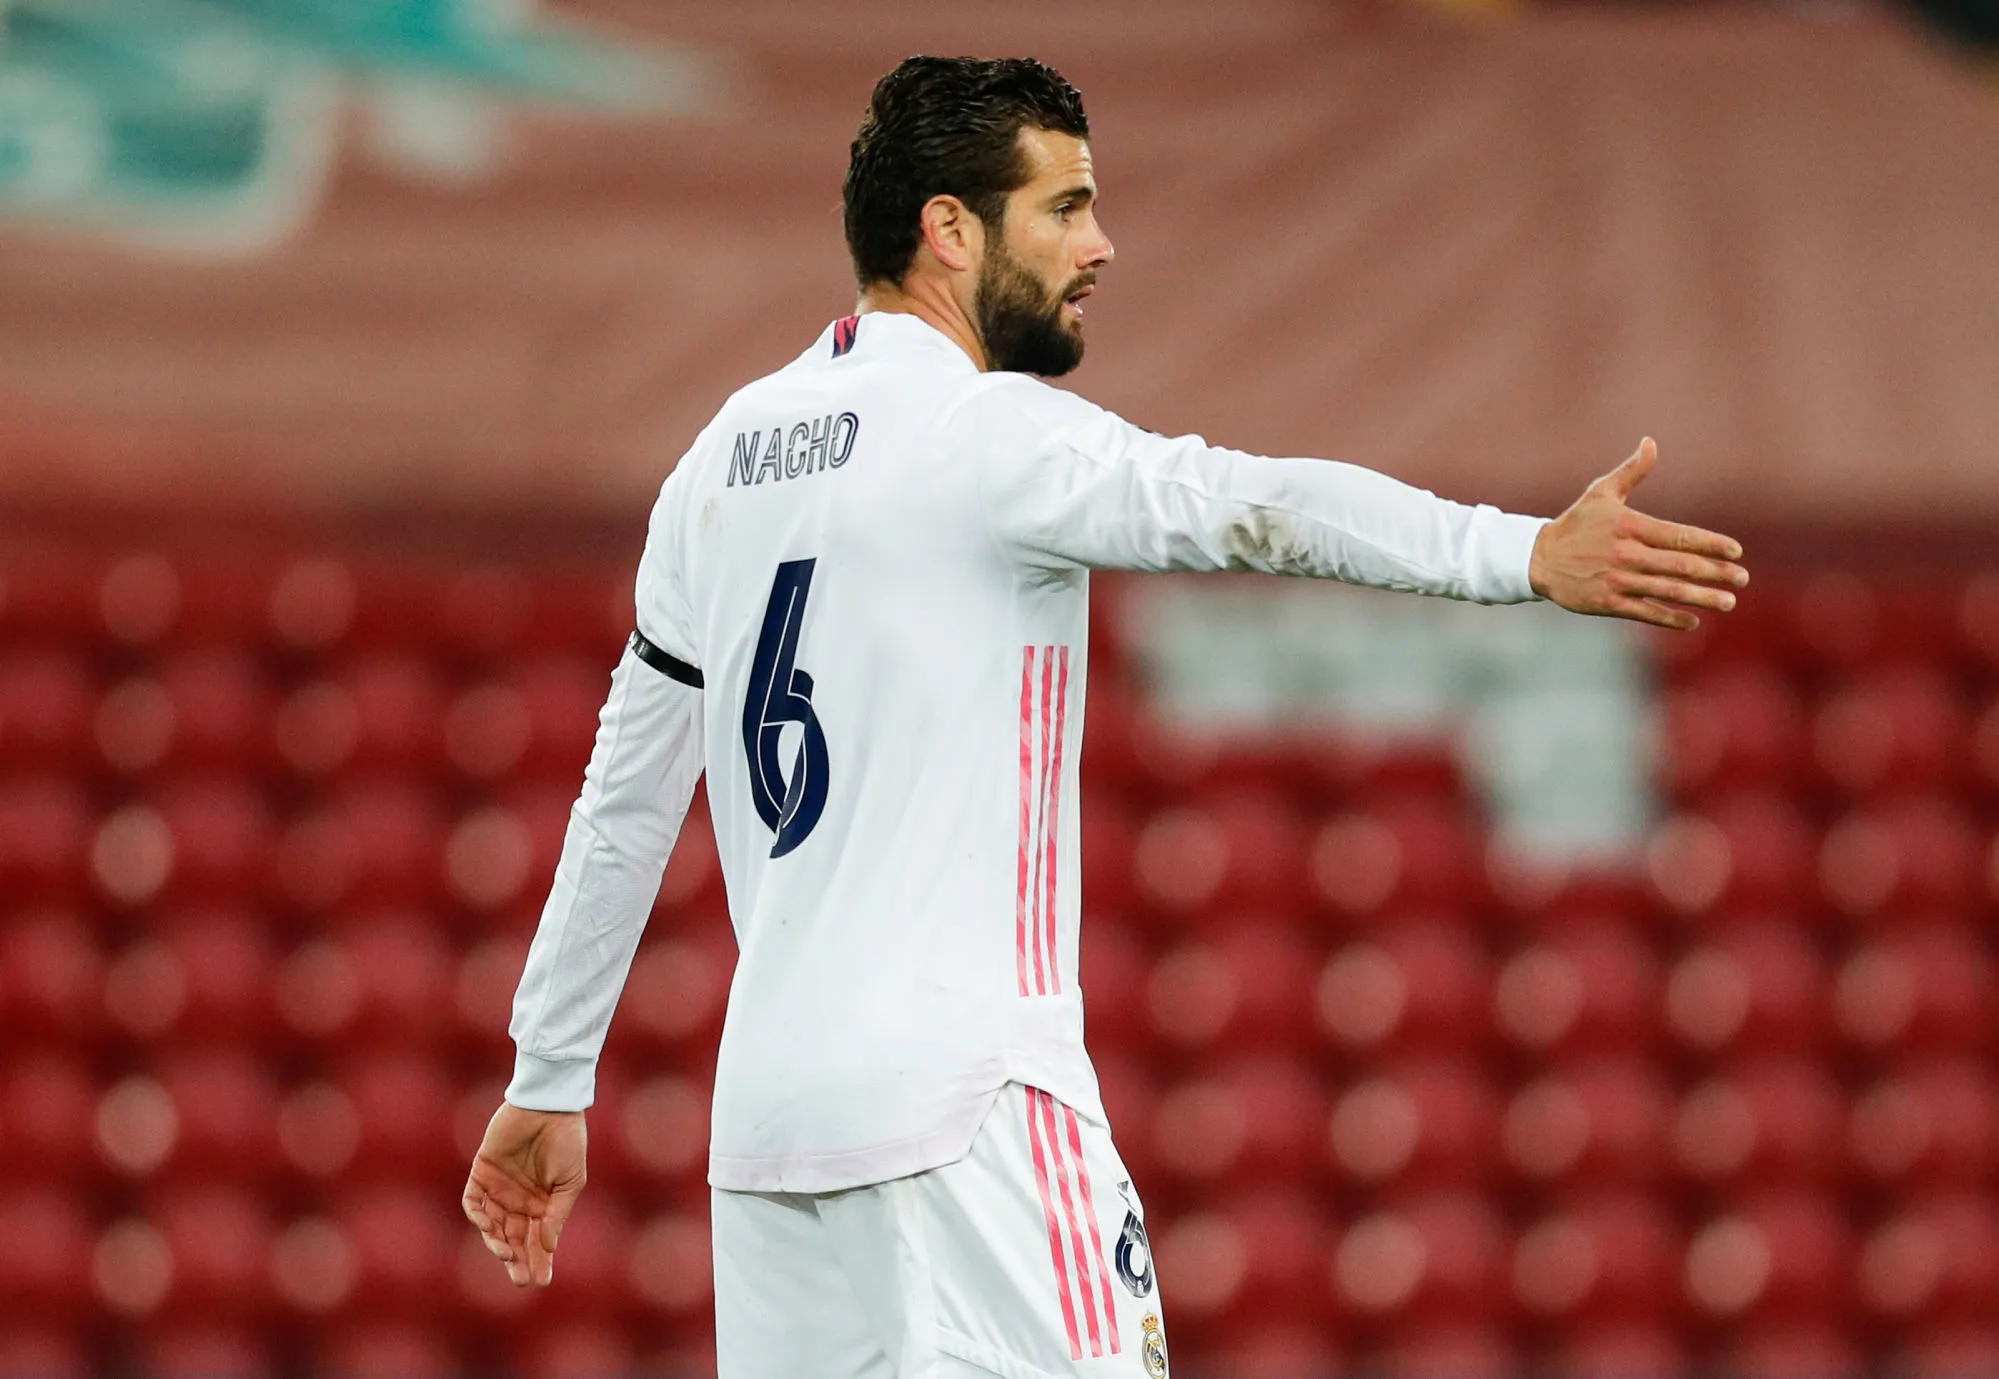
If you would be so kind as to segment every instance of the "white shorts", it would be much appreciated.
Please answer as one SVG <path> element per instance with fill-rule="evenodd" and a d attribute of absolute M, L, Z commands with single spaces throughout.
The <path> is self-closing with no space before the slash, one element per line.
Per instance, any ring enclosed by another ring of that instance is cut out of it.
<path fill-rule="evenodd" d="M 718 1379 L 948 1379 L 952 1377 L 1165 1379 L 1167 1363 L 1159 1297 L 1139 1201 L 1108 1132 L 1039 1090 L 1011 1084 L 1003 1088 L 967 1156 L 949 1165 L 889 1182 L 826 1194 L 712 1192 Z"/>

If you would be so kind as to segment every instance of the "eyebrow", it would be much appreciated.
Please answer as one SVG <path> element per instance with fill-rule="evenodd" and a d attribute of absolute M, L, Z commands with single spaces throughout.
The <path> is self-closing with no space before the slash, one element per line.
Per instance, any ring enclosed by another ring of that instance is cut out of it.
<path fill-rule="evenodd" d="M 1088 204 L 1094 201 L 1096 194 L 1092 188 L 1080 184 L 1055 194 L 1049 200 L 1049 206 L 1058 205 L 1065 201 L 1072 201 L 1081 204 Z"/>

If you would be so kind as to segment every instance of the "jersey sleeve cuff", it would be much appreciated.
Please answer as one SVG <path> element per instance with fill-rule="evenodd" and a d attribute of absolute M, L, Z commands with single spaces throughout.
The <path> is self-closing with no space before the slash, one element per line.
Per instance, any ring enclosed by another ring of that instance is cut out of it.
<path fill-rule="evenodd" d="M 517 1053 L 513 1077 L 504 1095 L 507 1102 L 523 1109 L 553 1112 L 583 1111 L 594 1102 L 595 1059 L 553 1060 L 545 1059 L 522 1051 Z"/>
<path fill-rule="evenodd" d="M 1538 600 L 1540 596 L 1532 588 L 1530 577 L 1531 560 L 1536 540 L 1549 519 L 1520 515 L 1488 508 L 1479 515 L 1484 519 L 1478 541 L 1478 600 L 1488 603 L 1518 603 Z"/>

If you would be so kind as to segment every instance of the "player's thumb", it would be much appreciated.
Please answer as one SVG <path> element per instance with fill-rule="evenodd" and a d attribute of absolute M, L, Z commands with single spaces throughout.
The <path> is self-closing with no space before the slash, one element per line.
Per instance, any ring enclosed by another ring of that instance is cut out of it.
<path fill-rule="evenodd" d="M 549 1209 L 540 1219 L 538 1225 L 543 1248 L 551 1254 L 556 1251 L 573 1199 L 565 1200 L 559 1197 L 551 1201 Z"/>
<path fill-rule="evenodd" d="M 539 1224 L 542 1245 L 551 1254 L 555 1252 L 567 1220 L 579 1197 L 581 1189 L 580 1182 L 557 1188 L 551 1195 L 546 1211 L 540 1219 Z"/>
<path fill-rule="evenodd" d="M 1656 462 L 1657 451 L 1655 442 L 1649 437 L 1645 437 L 1634 454 L 1603 478 L 1603 486 L 1620 501 L 1627 499 L 1635 489 L 1651 472 Z"/>

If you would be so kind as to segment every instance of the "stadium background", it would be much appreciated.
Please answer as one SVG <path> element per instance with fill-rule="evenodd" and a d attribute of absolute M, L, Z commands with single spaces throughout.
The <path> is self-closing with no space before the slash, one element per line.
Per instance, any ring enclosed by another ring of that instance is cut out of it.
<path fill-rule="evenodd" d="M 1664 455 L 1644 504 L 1744 536 L 1757 578 L 1738 612 L 1687 638 L 1241 580 L 1098 581 L 1084 777 L 1087 1026 L 1122 1148 L 1147 1199 L 1177 1373 L 1194 1376 L 1999 1372 L 1999 1014 L 1991 938 L 1999 816 L 1999 105 L 1988 15 L 1849 6 L 1447 7 L 1293 0 L 935 7 L 908 3 L 519 5 L 13 4 L 0 4 L 0 1144 L 0 1375 L 697 1375 L 712 1369 L 702 1166 L 708 1078 L 732 950 L 710 838 L 698 810 L 675 857 L 607 1049 L 588 1188 L 547 1294 L 514 1293 L 456 1212 L 465 1161 L 506 1077 L 505 1013 L 620 639 L 647 505 L 671 460 L 728 390 L 785 360 L 852 302 L 837 226 L 842 157 L 870 81 L 908 51 L 1035 52 L 1085 89 L 1118 261 L 1091 307 L 1091 355 L 1074 386 L 1145 424 L 1266 451 L 1353 457 L 1453 496 L 1551 512 L 1649 431 Z M 1298 652 L 1312 627 L 1350 638 L 1316 662 Z"/>

